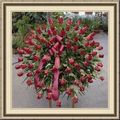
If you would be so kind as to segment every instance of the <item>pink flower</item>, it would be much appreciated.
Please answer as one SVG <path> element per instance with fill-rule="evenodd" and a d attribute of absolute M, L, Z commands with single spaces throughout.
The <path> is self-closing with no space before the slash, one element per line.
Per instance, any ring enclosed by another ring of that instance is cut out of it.
<path fill-rule="evenodd" d="M 30 73 L 27 73 L 27 77 L 29 77 L 33 76 L 32 72 L 28 72 Z"/>
<path fill-rule="evenodd" d="M 15 67 L 16 69 L 20 69 L 21 67 L 21 65 L 16 65 Z"/>
<path fill-rule="evenodd" d="M 31 80 L 27 80 L 26 83 L 29 87 L 30 86 L 33 84 L 33 81 Z"/>
<path fill-rule="evenodd" d="M 80 91 L 84 91 L 85 89 L 85 87 L 84 86 L 80 86 Z"/>
<path fill-rule="evenodd" d="M 97 52 L 95 51 L 93 51 L 92 54 L 93 57 L 97 55 Z"/>
<path fill-rule="evenodd" d="M 63 24 L 64 20 L 63 22 L 63 17 L 61 15 L 59 18 L 58 16 L 58 20 L 59 24 Z"/>
<path fill-rule="evenodd" d="M 38 93 L 37 95 L 37 99 L 41 99 L 43 95 L 42 93 Z"/>
<path fill-rule="evenodd" d="M 40 60 L 39 59 L 39 58 L 36 54 L 35 56 L 34 54 L 33 59 L 35 62 Z"/>
<path fill-rule="evenodd" d="M 23 58 L 22 57 L 18 57 L 18 62 L 22 62 L 23 60 Z"/>
<path fill-rule="evenodd" d="M 86 39 L 89 40 L 93 40 L 93 36 L 91 36 L 91 34 L 87 36 Z"/>
<path fill-rule="evenodd" d="M 28 66 L 25 64 L 21 64 L 21 68 L 24 69 Z"/>
<path fill-rule="evenodd" d="M 54 23 L 53 19 L 52 18 L 48 18 L 48 21 L 50 25 Z"/>
<path fill-rule="evenodd" d="M 66 24 L 68 25 L 72 25 L 73 22 L 72 19 L 69 18 L 69 20 L 68 18 Z"/>
<path fill-rule="evenodd" d="M 23 76 L 24 73 L 22 72 L 20 72 L 16 74 L 20 77 Z"/>
<path fill-rule="evenodd" d="M 75 62 L 73 58 L 69 58 L 69 64 L 74 65 Z"/>

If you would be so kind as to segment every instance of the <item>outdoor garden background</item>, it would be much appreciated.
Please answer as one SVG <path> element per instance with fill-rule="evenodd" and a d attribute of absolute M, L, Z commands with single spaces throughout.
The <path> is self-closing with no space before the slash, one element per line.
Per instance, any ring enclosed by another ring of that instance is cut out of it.
<path fill-rule="evenodd" d="M 50 17 L 56 20 L 58 16 L 62 16 L 65 18 L 71 18 L 72 20 L 81 19 L 83 23 L 88 25 L 95 29 L 98 33 L 95 35 L 94 39 L 99 42 L 103 47 L 104 58 L 103 59 L 103 67 L 102 74 L 104 77 L 104 81 L 97 80 L 91 84 L 85 92 L 85 95 L 79 95 L 79 101 L 75 107 L 80 108 L 107 108 L 108 106 L 108 14 L 105 12 L 56 12 L 52 13 L 42 12 L 15 12 L 13 13 L 12 14 L 12 33 L 13 37 L 12 41 L 13 55 L 13 64 L 12 73 L 13 77 L 12 82 L 12 106 L 16 108 L 47 108 L 48 106 L 48 101 L 47 101 L 44 96 L 41 100 L 36 98 L 35 90 L 34 86 L 29 86 L 24 82 L 23 82 L 25 78 L 23 77 L 18 77 L 17 75 L 17 71 L 15 68 L 16 63 L 18 56 L 17 52 L 17 48 L 20 47 L 24 46 L 24 38 L 30 30 L 34 28 L 37 24 L 41 25 L 43 27 L 48 22 L 48 18 Z M 59 96 L 62 100 L 62 107 L 70 108 L 71 106 L 71 99 L 67 99 L 67 97 Z M 56 108 L 56 103 L 52 101 L 52 106 Z"/>

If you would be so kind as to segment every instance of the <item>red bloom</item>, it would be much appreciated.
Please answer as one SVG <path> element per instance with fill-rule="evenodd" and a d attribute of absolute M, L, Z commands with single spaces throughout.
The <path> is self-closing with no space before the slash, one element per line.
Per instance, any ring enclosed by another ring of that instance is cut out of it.
<path fill-rule="evenodd" d="M 41 45 L 35 45 L 36 50 L 37 50 L 41 49 Z"/>
<path fill-rule="evenodd" d="M 70 30 L 70 26 L 68 24 L 66 27 L 66 31 L 69 31 Z"/>
<path fill-rule="evenodd" d="M 36 55 L 34 55 L 33 58 L 34 61 L 39 61 L 39 57 Z"/>
<path fill-rule="evenodd" d="M 16 65 L 15 67 L 16 69 L 20 69 L 21 67 L 21 65 Z"/>
<path fill-rule="evenodd" d="M 69 64 L 74 65 L 75 62 L 73 58 L 70 58 L 69 60 Z"/>
<path fill-rule="evenodd" d="M 56 102 L 56 106 L 59 107 L 61 107 L 61 100 L 57 100 Z"/>
<path fill-rule="evenodd" d="M 83 20 L 78 19 L 80 20 L 77 20 L 77 25 L 80 25 L 82 21 Z"/>
<path fill-rule="evenodd" d="M 44 70 L 44 74 L 47 76 L 49 73 L 49 71 L 48 70 Z"/>
<path fill-rule="evenodd" d="M 81 51 L 80 52 L 81 55 L 85 55 L 87 53 L 83 50 Z"/>
<path fill-rule="evenodd" d="M 52 93 L 49 92 L 46 97 L 46 99 L 51 100 L 52 98 Z"/>
<path fill-rule="evenodd" d="M 50 29 L 47 31 L 48 35 L 52 35 L 52 31 Z"/>
<path fill-rule="evenodd" d="M 60 43 L 63 38 L 61 36 L 57 35 L 56 34 L 56 38 Z"/>
<path fill-rule="evenodd" d="M 93 57 L 97 55 L 97 52 L 95 51 L 93 51 L 92 54 Z"/>
<path fill-rule="evenodd" d="M 89 46 L 89 42 L 85 42 L 84 45 L 84 46 L 88 47 Z"/>
<path fill-rule="evenodd" d="M 24 73 L 22 72 L 20 72 L 16 74 L 20 77 L 23 76 Z"/>
<path fill-rule="evenodd" d="M 40 35 L 42 32 L 40 28 L 40 26 L 37 27 L 37 31 Z"/>
<path fill-rule="evenodd" d="M 33 81 L 31 80 L 27 80 L 26 83 L 29 87 L 30 86 L 33 84 Z"/>
<path fill-rule="evenodd" d="M 21 68 L 24 69 L 28 66 L 25 64 L 21 64 Z"/>
<path fill-rule="evenodd" d="M 29 77 L 33 76 L 32 72 L 28 72 L 30 73 L 27 73 L 27 77 Z"/>
<path fill-rule="evenodd" d="M 73 21 L 72 23 L 72 19 L 69 18 L 69 20 L 68 18 L 66 24 L 68 25 L 72 25 Z"/>
<path fill-rule="evenodd" d="M 35 45 L 35 43 L 31 40 L 33 39 L 29 39 L 28 44 L 31 45 Z"/>
<path fill-rule="evenodd" d="M 48 18 L 48 21 L 50 25 L 54 23 L 53 19 L 52 18 Z"/>
<path fill-rule="evenodd" d="M 86 60 L 85 62 L 82 63 L 87 67 L 89 64 Z"/>
<path fill-rule="evenodd" d="M 24 50 L 22 49 L 17 49 L 18 53 L 20 54 L 24 54 Z"/>
<path fill-rule="evenodd" d="M 63 24 L 63 17 L 61 16 L 57 18 L 59 19 L 58 20 L 59 24 Z"/>
<path fill-rule="evenodd" d="M 86 60 L 88 60 L 89 61 L 93 59 L 92 54 L 91 56 L 90 54 L 86 56 Z"/>
<path fill-rule="evenodd" d="M 78 102 L 78 97 L 77 96 L 73 96 L 72 99 L 72 101 L 74 104 Z"/>
<path fill-rule="evenodd" d="M 37 99 L 41 99 L 42 97 L 42 93 L 38 93 L 37 95 Z"/>
<path fill-rule="evenodd" d="M 71 44 L 70 43 L 66 43 L 66 48 L 69 49 L 71 48 Z"/>
<path fill-rule="evenodd" d="M 79 40 L 77 36 L 75 37 L 74 38 L 74 42 L 77 42 Z"/>
<path fill-rule="evenodd" d="M 67 88 L 66 92 L 69 96 L 72 95 L 73 89 L 69 88 Z"/>
<path fill-rule="evenodd" d="M 96 42 L 95 45 L 97 47 L 99 47 L 100 43 L 98 42 Z"/>
<path fill-rule="evenodd" d="M 68 73 L 69 73 L 73 70 L 69 67 L 68 67 L 64 70 Z"/>
<path fill-rule="evenodd" d="M 29 48 L 25 48 L 27 47 L 23 48 L 24 50 L 27 54 L 31 54 L 32 52 L 33 51 Z"/>
<path fill-rule="evenodd" d="M 37 88 L 41 88 L 44 87 L 45 83 L 44 85 L 44 81 L 39 81 L 37 84 Z"/>
<path fill-rule="evenodd" d="M 74 82 L 75 85 L 79 86 L 79 82 L 80 81 L 76 80 Z"/>
<path fill-rule="evenodd" d="M 87 79 L 90 80 L 92 79 L 92 77 L 89 73 L 89 75 L 87 75 Z"/>
<path fill-rule="evenodd" d="M 95 70 L 99 72 L 100 70 L 101 69 L 97 66 L 96 65 Z"/>
<path fill-rule="evenodd" d="M 84 91 L 85 89 L 85 87 L 84 86 L 80 86 L 80 91 Z"/>
<path fill-rule="evenodd" d="M 103 58 L 105 56 L 103 54 L 99 54 L 99 58 Z"/>
<path fill-rule="evenodd" d="M 60 33 L 60 36 L 64 37 L 66 34 L 65 30 L 63 28 Z"/>
<path fill-rule="evenodd" d="M 66 80 L 62 79 L 61 81 L 60 79 L 60 84 L 63 85 L 67 84 L 66 83 Z"/>
<path fill-rule="evenodd" d="M 76 29 L 76 32 L 79 28 L 79 26 L 77 24 L 74 28 L 75 31 Z"/>
<path fill-rule="evenodd" d="M 22 62 L 23 60 L 23 58 L 19 57 L 18 58 L 18 62 Z"/>
<path fill-rule="evenodd" d="M 97 66 L 102 67 L 103 67 L 103 64 L 102 63 L 98 63 Z"/>
<path fill-rule="evenodd" d="M 100 46 L 99 45 L 98 50 L 102 50 L 103 48 L 104 47 Z"/>
<path fill-rule="evenodd" d="M 100 76 L 100 80 L 103 81 L 104 79 L 104 77 L 102 76 Z"/>
<path fill-rule="evenodd" d="M 93 40 L 93 36 L 89 35 L 85 38 L 88 40 Z"/>
<path fill-rule="evenodd" d="M 78 52 L 76 51 L 80 48 L 76 45 L 75 44 L 72 48 L 74 52 Z"/>
<path fill-rule="evenodd" d="M 81 77 L 80 80 L 82 82 L 83 82 L 87 79 L 85 77 Z"/>
<path fill-rule="evenodd" d="M 88 81 L 89 83 L 93 83 L 93 80 L 92 79 L 88 79 Z"/>

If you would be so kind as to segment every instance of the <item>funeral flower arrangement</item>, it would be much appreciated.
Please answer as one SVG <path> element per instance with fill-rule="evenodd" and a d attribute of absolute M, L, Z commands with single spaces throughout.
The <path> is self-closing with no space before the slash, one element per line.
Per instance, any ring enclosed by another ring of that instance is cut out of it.
<path fill-rule="evenodd" d="M 89 25 L 86 25 L 81 22 L 83 21 L 79 19 L 75 21 L 74 22 L 71 18 L 65 19 L 61 16 L 56 19 L 48 18 L 48 22 L 47 24 L 43 26 L 37 25 L 35 29 L 30 30 L 30 31 L 26 36 L 24 40 L 25 45 L 22 49 L 21 47 L 17 48 L 17 51 L 19 55 L 17 63 L 18 64 L 14 67 L 19 70 L 17 74 L 20 78 L 22 76 L 26 76 L 25 81 L 28 86 L 34 85 L 36 92 L 37 99 L 41 99 L 45 95 L 47 100 L 52 100 L 56 101 L 56 105 L 57 107 L 61 107 L 62 103 L 62 101 L 59 96 L 62 94 L 64 95 L 62 96 L 66 95 L 71 98 L 71 99 L 74 104 L 78 102 L 79 101 L 78 97 L 79 93 L 80 95 L 84 94 L 84 92 L 89 85 L 90 84 L 99 79 L 103 81 L 104 77 L 100 75 L 100 72 L 103 66 L 101 60 L 104 56 L 102 52 L 100 51 L 104 48 L 100 45 L 100 43 L 94 40 L 93 39 L 96 34 L 96 32 L 90 30 Z"/>

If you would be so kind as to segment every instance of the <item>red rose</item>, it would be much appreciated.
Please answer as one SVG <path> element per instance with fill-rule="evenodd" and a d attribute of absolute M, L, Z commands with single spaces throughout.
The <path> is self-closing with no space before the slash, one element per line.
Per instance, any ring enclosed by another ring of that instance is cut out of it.
<path fill-rule="evenodd" d="M 104 47 L 100 46 L 99 45 L 98 50 L 102 50 L 103 48 Z"/>
<path fill-rule="evenodd" d="M 84 46 L 88 47 L 89 46 L 89 42 L 85 42 L 84 45 Z"/>
<path fill-rule="evenodd" d="M 22 49 L 17 49 L 18 53 L 20 54 L 24 54 L 24 50 Z"/>
<path fill-rule="evenodd" d="M 42 32 L 40 28 L 40 26 L 37 27 L 37 31 L 40 35 Z"/>
<path fill-rule="evenodd" d="M 42 93 L 38 93 L 37 95 L 37 99 L 41 99 L 42 97 Z"/>
<path fill-rule="evenodd" d="M 82 21 L 83 20 L 78 19 L 80 20 L 77 20 L 77 25 L 80 25 Z"/>
<path fill-rule="evenodd" d="M 52 98 L 52 93 L 49 92 L 46 97 L 46 99 L 51 100 Z"/>
<path fill-rule="evenodd" d="M 68 67 L 64 70 L 68 73 L 69 73 L 73 70 L 69 67 Z"/>
<path fill-rule="evenodd" d="M 36 50 L 37 50 L 41 49 L 41 45 L 35 45 Z"/>
<path fill-rule="evenodd" d="M 88 60 L 89 61 L 93 59 L 92 54 L 91 56 L 90 54 L 86 56 L 86 60 Z"/>
<path fill-rule="evenodd" d="M 105 56 L 103 54 L 99 54 L 99 58 L 103 58 Z"/>
<path fill-rule="evenodd" d="M 56 102 L 56 106 L 59 107 L 61 107 L 61 100 L 57 100 Z"/>
<path fill-rule="evenodd" d="M 33 81 L 31 80 L 27 80 L 26 83 L 28 86 L 32 85 L 33 83 Z"/>
<path fill-rule="evenodd" d="M 19 57 L 18 58 L 18 62 L 22 62 L 23 60 L 23 58 Z"/>
<path fill-rule="evenodd" d="M 92 79 L 88 79 L 88 81 L 89 83 L 93 83 L 93 80 Z"/>
<path fill-rule="evenodd" d="M 68 18 L 66 24 L 68 25 L 72 25 L 73 21 L 72 23 L 72 19 L 69 18 L 69 20 Z"/>
<path fill-rule="evenodd" d="M 84 91 L 85 90 L 84 86 L 80 86 L 80 91 Z"/>
<path fill-rule="evenodd" d="M 69 60 L 69 64 L 74 65 L 75 62 L 73 58 L 70 58 Z"/>
<path fill-rule="evenodd" d="M 75 85 L 79 86 L 79 80 L 75 80 L 74 83 Z"/>
<path fill-rule="evenodd" d="M 88 40 L 93 40 L 93 36 L 89 35 L 85 38 Z"/>
<path fill-rule="evenodd" d="M 22 72 L 20 72 L 16 74 L 20 77 L 23 76 L 24 73 Z"/>
<path fill-rule="evenodd" d="M 98 42 L 96 42 L 95 45 L 97 47 L 99 47 L 100 43 Z"/>
<path fill-rule="evenodd" d="M 28 66 L 25 64 L 21 64 L 21 68 L 24 69 Z"/>
<path fill-rule="evenodd" d="M 70 30 L 70 26 L 68 24 L 66 27 L 66 31 L 69 31 Z"/>
<path fill-rule="evenodd" d="M 36 54 L 35 56 L 34 54 L 33 59 L 35 62 L 40 60 L 39 59 L 39 58 Z"/>
<path fill-rule="evenodd" d="M 95 51 L 93 51 L 92 54 L 93 57 L 97 55 L 97 52 Z"/>
<path fill-rule="evenodd" d="M 77 36 L 75 37 L 74 38 L 74 42 L 77 42 L 79 40 Z"/>
<path fill-rule="evenodd" d="M 97 66 L 102 67 L 103 67 L 103 64 L 102 63 L 98 63 Z"/>
<path fill-rule="evenodd" d="M 104 77 L 102 76 L 100 76 L 100 80 L 103 81 L 104 79 Z"/>
<path fill-rule="evenodd" d="M 79 28 L 79 26 L 77 24 L 74 28 L 75 31 L 76 29 L 76 32 Z"/>
<path fill-rule="evenodd" d="M 61 81 L 60 79 L 60 84 L 63 85 L 67 84 L 66 83 L 66 80 L 62 79 Z"/>
<path fill-rule="evenodd" d="M 52 18 L 48 18 L 48 21 L 50 25 L 54 23 L 53 19 Z"/>
<path fill-rule="evenodd" d="M 30 73 L 27 73 L 27 77 L 29 77 L 33 76 L 32 72 L 28 72 Z"/>
<path fill-rule="evenodd" d="M 73 96 L 72 99 L 72 101 L 74 104 L 78 102 L 78 97 L 77 96 Z"/>
<path fill-rule="evenodd" d="M 85 62 L 82 63 L 87 67 L 89 64 L 86 60 Z"/>
<path fill-rule="evenodd" d="M 21 65 L 16 65 L 15 67 L 16 69 L 20 69 L 21 67 Z"/>
<path fill-rule="evenodd" d="M 63 17 L 61 16 L 57 18 L 59 19 L 58 20 L 59 24 L 63 24 Z"/>
<path fill-rule="evenodd" d="M 96 65 L 95 70 L 99 72 L 100 70 L 101 69 L 97 66 Z"/>
<path fill-rule="evenodd" d="M 67 88 L 66 93 L 67 94 L 70 96 L 71 95 L 72 95 L 73 90 L 71 88 Z"/>
<path fill-rule="evenodd" d="M 86 54 L 85 50 L 81 50 L 83 51 L 80 51 L 80 55 L 85 55 Z"/>
<path fill-rule="evenodd" d="M 64 37 L 66 34 L 65 30 L 63 28 L 60 33 L 60 36 Z"/>

